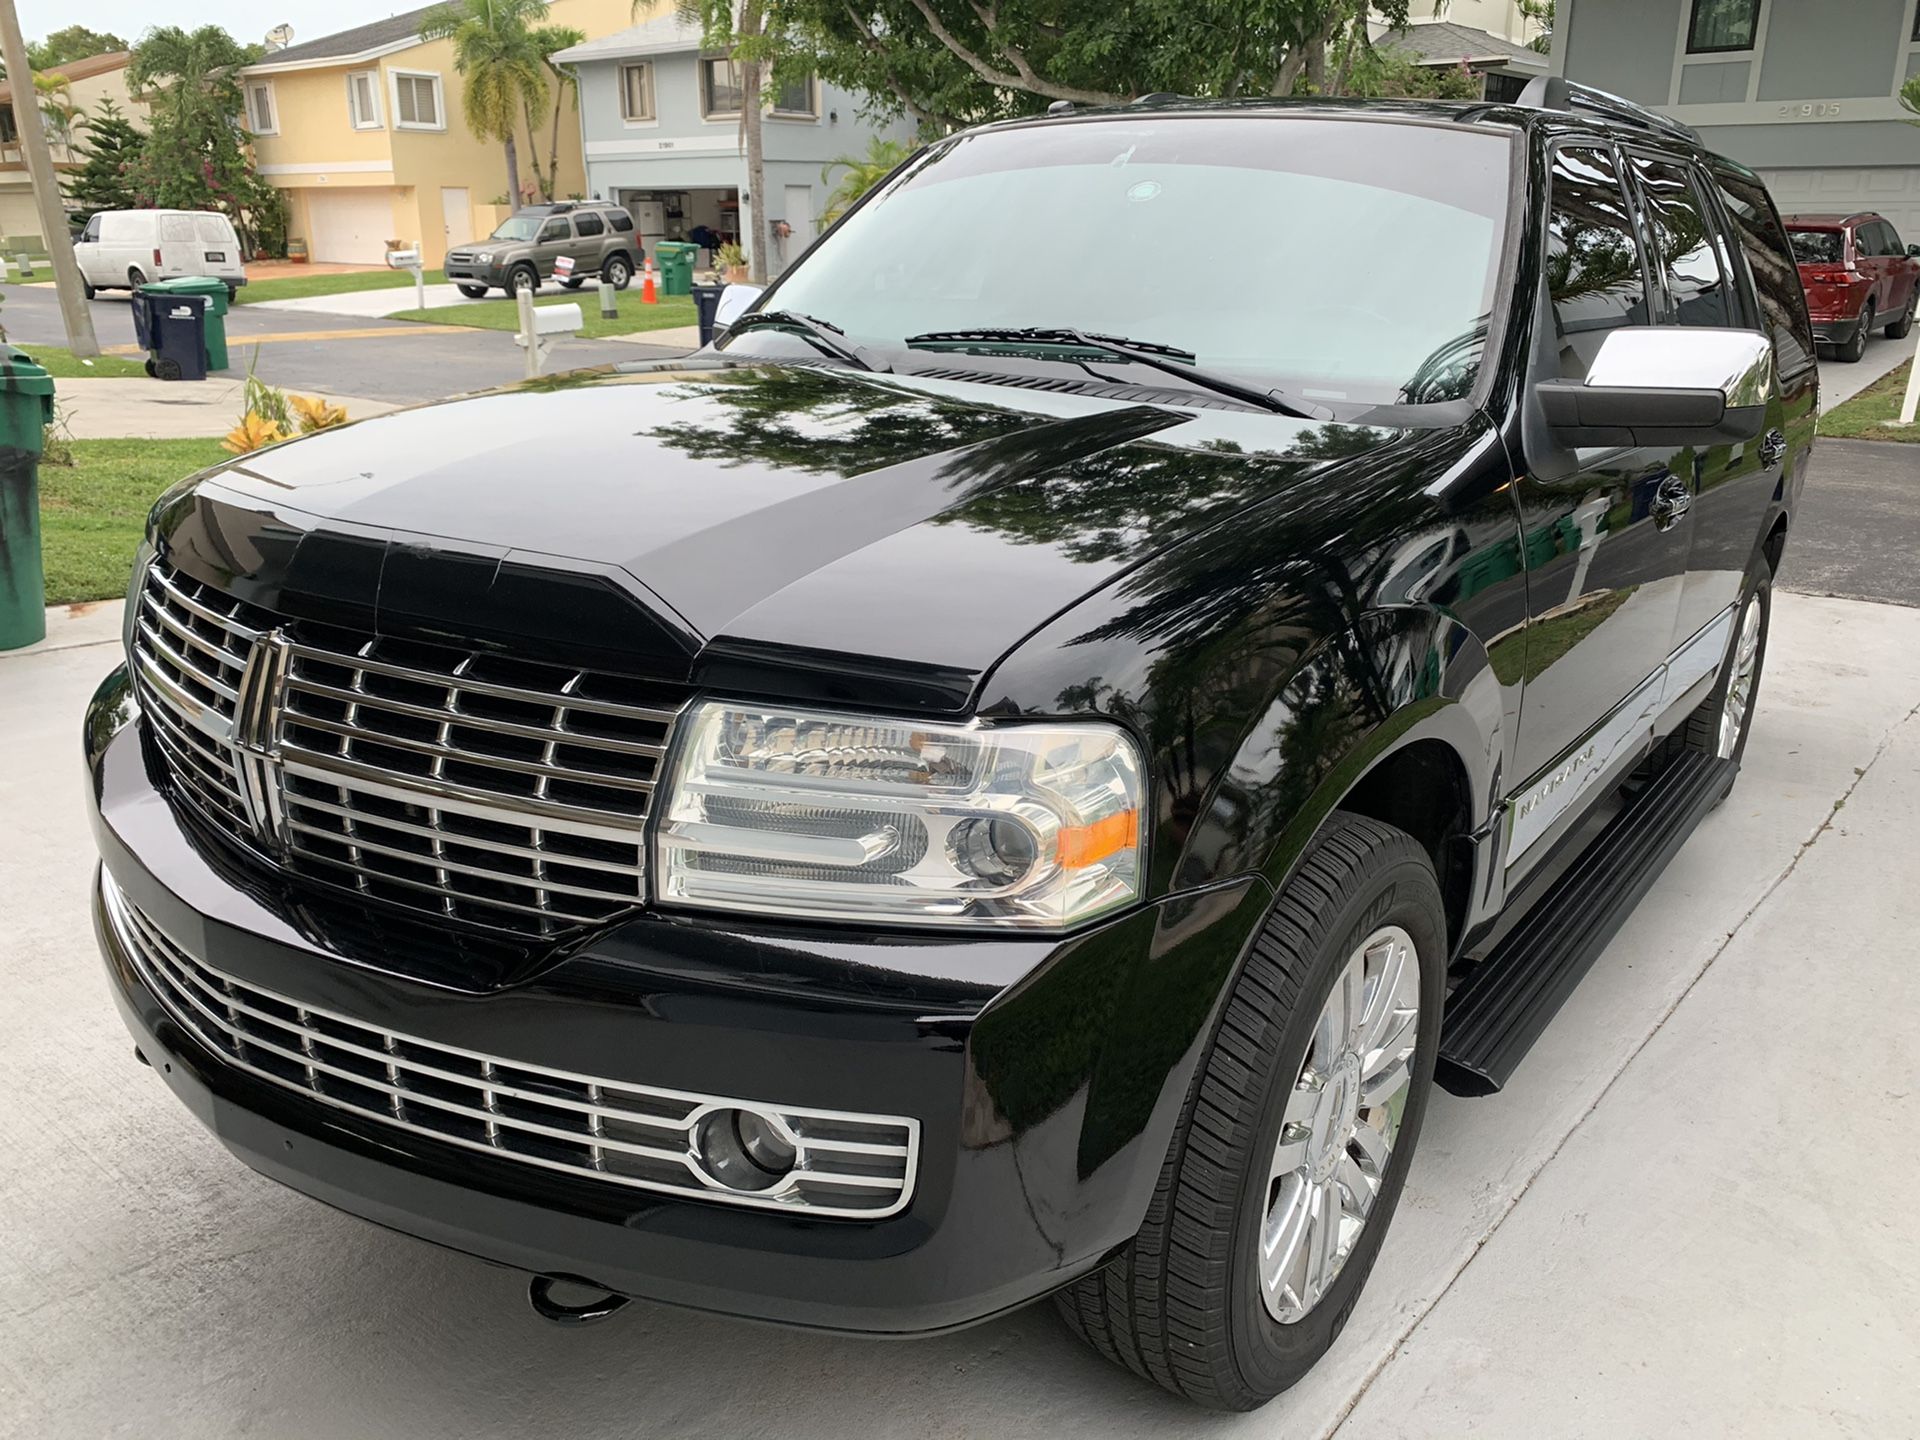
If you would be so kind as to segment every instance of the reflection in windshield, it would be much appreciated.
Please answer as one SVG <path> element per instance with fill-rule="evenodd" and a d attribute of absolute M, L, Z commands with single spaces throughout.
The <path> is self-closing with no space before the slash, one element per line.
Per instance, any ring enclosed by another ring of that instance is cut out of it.
<path fill-rule="evenodd" d="M 505 241 L 529 241 L 535 237 L 540 221 L 535 217 L 514 216 L 504 220 L 488 238 Z"/>
<path fill-rule="evenodd" d="M 1071 125 L 1034 125 L 955 138 L 928 151 L 785 276 L 765 303 L 827 319 L 859 341 L 885 347 L 927 331 L 1044 325 L 1147 338 L 1194 353 L 1197 365 L 1312 400 L 1394 404 L 1410 388 L 1428 401 L 1466 394 L 1479 368 L 1477 332 L 1494 305 L 1512 140 L 1502 133 L 1399 123 L 1270 116 L 1162 116 Z"/>

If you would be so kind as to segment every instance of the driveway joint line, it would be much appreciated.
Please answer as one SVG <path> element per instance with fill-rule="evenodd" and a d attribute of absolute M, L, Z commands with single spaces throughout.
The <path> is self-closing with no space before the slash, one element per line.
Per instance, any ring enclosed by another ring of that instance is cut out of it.
<path fill-rule="evenodd" d="M 1832 827 L 1835 818 L 1891 746 L 1900 729 L 1920 718 L 1920 703 L 1890 724 L 1864 765 L 1856 767 L 1853 779 L 1771 882 L 1740 917 L 1630 1052 L 1624 1057 L 1595 1096 L 1475 1240 L 1470 1251 L 1424 1308 L 1415 1313 L 1365 1375 L 1317 1440 L 1335 1440 L 1356 1408 L 1413 1334 L 1440 1305 L 1530 1191 L 1536 1181 L 1561 1153 L 1761 908 L 1795 872 L 1804 858 Z"/>

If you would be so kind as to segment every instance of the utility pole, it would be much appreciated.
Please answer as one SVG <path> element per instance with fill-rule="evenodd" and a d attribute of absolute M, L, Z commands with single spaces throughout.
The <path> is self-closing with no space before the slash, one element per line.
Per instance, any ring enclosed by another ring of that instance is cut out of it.
<path fill-rule="evenodd" d="M 4 59 L 17 133 L 24 153 L 44 239 L 50 257 L 70 350 L 77 358 L 96 358 L 100 351 L 73 251 L 56 172 L 47 140 L 14 0 L 0 0 L 0 59 Z"/>

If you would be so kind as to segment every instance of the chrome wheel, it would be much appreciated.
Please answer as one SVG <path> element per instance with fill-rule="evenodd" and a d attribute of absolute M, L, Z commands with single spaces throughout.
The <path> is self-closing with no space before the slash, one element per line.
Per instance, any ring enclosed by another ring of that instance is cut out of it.
<path fill-rule="evenodd" d="M 1746 722 L 1758 673 L 1762 610 L 1760 598 L 1754 595 L 1747 602 L 1735 642 L 1735 651 L 1720 718 L 1716 753 L 1721 760 L 1733 757 Z"/>
<path fill-rule="evenodd" d="M 1259 1254 L 1263 1298 L 1272 1317 L 1285 1325 L 1302 1320 L 1329 1291 L 1359 1238 L 1385 1176 L 1409 1095 L 1419 1023 L 1420 961 L 1410 934 L 1396 925 L 1373 931 L 1342 967 L 1318 1017 L 1305 1061 L 1289 1092 L 1265 1191 Z"/>

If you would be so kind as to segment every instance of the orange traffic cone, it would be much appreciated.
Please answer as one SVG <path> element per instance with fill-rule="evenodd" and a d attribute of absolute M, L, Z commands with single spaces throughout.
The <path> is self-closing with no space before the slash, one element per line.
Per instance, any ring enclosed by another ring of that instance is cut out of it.
<path fill-rule="evenodd" d="M 650 256 L 645 262 L 641 300 L 643 304 L 653 305 L 659 303 L 654 266 Z"/>

